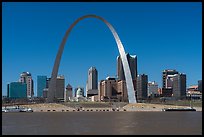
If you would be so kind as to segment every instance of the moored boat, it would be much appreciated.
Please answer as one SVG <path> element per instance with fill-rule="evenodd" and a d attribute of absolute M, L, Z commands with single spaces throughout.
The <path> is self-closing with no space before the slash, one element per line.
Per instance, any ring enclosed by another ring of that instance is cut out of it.
<path fill-rule="evenodd" d="M 30 108 L 25 108 L 21 107 L 17 106 L 19 107 L 12 106 L 8 106 L 10 107 L 5 107 L 3 108 L 2 106 L 2 112 L 32 112 L 34 111 Z"/>
<path fill-rule="evenodd" d="M 186 107 L 188 108 L 163 108 L 162 111 L 196 111 L 196 109 L 191 107 Z"/>

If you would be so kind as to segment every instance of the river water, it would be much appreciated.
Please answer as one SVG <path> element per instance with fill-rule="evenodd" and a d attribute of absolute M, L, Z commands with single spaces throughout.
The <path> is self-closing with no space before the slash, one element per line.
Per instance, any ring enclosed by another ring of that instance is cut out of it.
<path fill-rule="evenodd" d="M 202 112 L 35 112 L 31 113 L 21 112 L 15 113 L 2 113 L 2 134 L 5 135 L 202 135 Z"/>

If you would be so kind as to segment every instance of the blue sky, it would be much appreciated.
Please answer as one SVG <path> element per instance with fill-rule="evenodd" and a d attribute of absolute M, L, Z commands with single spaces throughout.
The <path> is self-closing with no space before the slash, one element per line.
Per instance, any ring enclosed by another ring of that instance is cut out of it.
<path fill-rule="evenodd" d="M 42 75 L 51 76 L 52 69 L 57 52 L 65 32 L 76 19 L 84 15 L 91 14 L 95 14 L 104 18 L 111 23 L 117 32 L 124 46 L 125 51 L 133 55 L 137 55 L 138 61 L 138 74 L 148 74 L 148 81 L 156 81 L 161 87 L 162 79 L 162 71 L 165 69 L 175 69 L 181 73 L 187 74 L 187 86 L 197 84 L 197 81 L 202 79 L 202 3 L 200 2 L 147 2 L 91 2 L 44 2 L 35 3 L 29 2 L 2 2 L 2 94 L 6 96 L 6 84 L 18 80 L 22 72 L 27 71 L 31 73 L 34 81 L 35 96 L 37 92 L 37 75 Z M 119 54 L 116 43 L 109 29 L 102 21 L 93 18 L 89 18 L 81 21 L 74 27 L 67 41 L 61 60 L 58 74 L 65 75 L 65 85 L 69 83 L 75 88 L 78 86 L 85 87 L 88 75 L 88 70 L 92 65 L 98 70 L 99 80 L 105 79 L 108 76 L 115 76 L 117 72 L 116 69 L 116 58 Z"/>

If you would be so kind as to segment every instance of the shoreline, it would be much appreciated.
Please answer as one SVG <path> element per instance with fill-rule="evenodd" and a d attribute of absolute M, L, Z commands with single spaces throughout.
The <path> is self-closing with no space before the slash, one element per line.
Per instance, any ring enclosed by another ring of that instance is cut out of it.
<path fill-rule="evenodd" d="M 122 107 L 115 108 L 111 107 L 74 107 L 66 106 L 62 104 L 52 103 L 43 103 L 41 104 L 34 104 L 24 105 L 20 105 L 21 107 L 30 108 L 34 111 L 32 112 L 138 112 L 143 111 L 155 112 L 162 111 L 162 109 L 167 108 L 190 108 L 187 106 L 177 106 L 173 105 L 155 104 L 142 103 L 132 104 L 128 104 Z M 196 109 L 196 111 L 201 111 L 202 113 L 202 107 L 192 107 Z"/>

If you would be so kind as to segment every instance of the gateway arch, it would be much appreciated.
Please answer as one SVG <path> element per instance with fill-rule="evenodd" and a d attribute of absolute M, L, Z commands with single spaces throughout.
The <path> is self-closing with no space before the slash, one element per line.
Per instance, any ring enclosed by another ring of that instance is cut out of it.
<path fill-rule="evenodd" d="M 51 78 L 48 90 L 48 95 L 47 102 L 50 103 L 54 102 L 55 100 L 56 87 L 56 83 L 58 72 L 59 67 L 61 58 L 63 51 L 65 45 L 68 37 L 71 31 L 76 24 L 80 21 L 86 18 L 95 18 L 100 20 L 104 22 L 108 27 L 112 33 L 114 37 L 118 47 L 119 53 L 121 57 L 122 63 L 124 70 L 125 77 L 126 81 L 127 92 L 128 98 L 129 103 L 136 103 L 135 91 L 134 91 L 132 79 L 130 70 L 128 62 L 123 45 L 122 44 L 118 35 L 112 25 L 107 21 L 103 18 L 99 16 L 95 15 L 86 15 L 77 19 L 69 28 L 66 32 L 64 36 L 60 46 L 57 54 L 52 72 Z"/>

